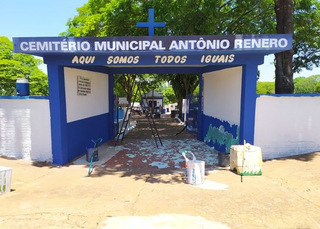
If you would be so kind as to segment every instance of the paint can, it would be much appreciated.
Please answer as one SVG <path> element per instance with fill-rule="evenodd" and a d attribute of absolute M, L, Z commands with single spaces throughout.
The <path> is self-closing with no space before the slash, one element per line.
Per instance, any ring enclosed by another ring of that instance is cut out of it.
<path fill-rule="evenodd" d="M 230 154 L 228 153 L 218 152 L 218 162 L 219 166 L 224 167 L 229 167 L 230 165 Z"/>
<path fill-rule="evenodd" d="M 0 167 L 0 195 L 4 193 L 7 193 L 11 191 L 11 185 L 12 169 L 7 167 L 1 166 Z"/>
<path fill-rule="evenodd" d="M 96 152 L 97 152 L 94 156 L 93 158 L 93 162 L 95 162 L 99 161 L 98 153 L 98 148 L 87 148 L 86 154 L 86 158 L 87 162 L 90 162 L 91 158 L 95 151 Z"/>
<path fill-rule="evenodd" d="M 187 183 L 194 185 L 199 185 L 204 183 L 205 171 L 205 163 L 204 161 L 196 160 L 191 160 L 187 162 L 188 166 L 187 171 Z"/>
<path fill-rule="evenodd" d="M 22 78 L 17 78 L 16 83 L 16 90 L 17 96 L 29 96 L 30 92 L 29 87 L 29 83 L 28 79 Z"/>
<path fill-rule="evenodd" d="M 186 182 L 190 184 L 197 185 L 202 184 L 204 183 L 205 171 L 205 163 L 204 161 L 196 160 L 196 159 L 195 155 L 191 152 L 190 151 L 186 151 L 182 153 L 182 154 L 186 161 Z M 186 154 L 190 154 L 192 155 L 192 159 L 189 159 L 186 155 Z"/>

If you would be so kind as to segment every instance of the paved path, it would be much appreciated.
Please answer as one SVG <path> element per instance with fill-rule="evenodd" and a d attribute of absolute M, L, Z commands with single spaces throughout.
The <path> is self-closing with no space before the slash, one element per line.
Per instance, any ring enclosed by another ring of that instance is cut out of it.
<path fill-rule="evenodd" d="M 101 167 L 93 173 L 93 177 L 87 177 L 87 167 L 82 165 L 72 165 L 60 167 L 54 167 L 41 163 L 34 163 L 22 160 L 15 160 L 0 158 L 0 165 L 7 166 L 13 168 L 12 193 L 0 196 L 0 229 L 59 228 L 59 229 L 82 228 L 92 229 L 99 228 L 137 228 L 138 224 L 146 228 L 268 228 L 277 229 L 320 228 L 320 178 L 320 153 L 315 153 L 298 157 L 264 162 L 263 175 L 259 176 L 245 177 L 242 184 L 239 176 L 227 170 L 217 169 L 206 174 L 206 185 L 201 187 L 185 184 L 184 174 L 166 169 L 136 169 L 118 170 L 114 168 Z"/>
<path fill-rule="evenodd" d="M 87 177 L 87 165 L 80 164 L 76 165 L 72 164 L 60 167 L 55 167 L 50 164 L 11 159 L 0 157 L 0 165 L 13 168 L 12 192 L 0 196 L 0 229 L 35 229 L 39 228 L 58 229 L 82 228 L 91 229 L 146 228 L 150 229 L 163 228 L 193 228 L 217 228 L 292 229 L 305 228 L 312 229 L 320 228 L 320 169 L 320 152 L 271 161 L 264 162 L 263 176 L 256 176 L 244 177 L 242 184 L 240 177 L 226 169 L 215 167 L 208 167 L 204 185 L 194 186 L 185 183 L 184 173 L 177 169 L 181 162 L 177 151 L 188 149 L 196 144 L 192 138 L 172 138 L 167 140 L 164 136 L 165 149 L 156 149 L 151 145 L 152 139 L 126 138 L 117 157 L 111 158 L 110 162 L 97 166 L 91 177 Z M 198 156 L 209 159 L 205 153 Z M 158 162 L 157 166 L 152 166 L 152 162 Z M 190 145 L 183 141 L 191 141 Z M 203 152 L 212 150 L 208 148 Z M 139 144 L 133 143 L 140 140 Z M 150 149 L 154 154 L 150 155 Z"/>

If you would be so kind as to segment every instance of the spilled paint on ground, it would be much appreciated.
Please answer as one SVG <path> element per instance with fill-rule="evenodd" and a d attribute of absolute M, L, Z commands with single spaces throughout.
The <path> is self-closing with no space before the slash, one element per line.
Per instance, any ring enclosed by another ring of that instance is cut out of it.
<path fill-rule="evenodd" d="M 228 190 L 228 188 L 229 186 L 225 184 L 212 181 L 208 180 L 205 180 L 203 184 L 199 185 L 196 185 L 195 187 L 203 189 L 212 190 Z"/>
<path fill-rule="evenodd" d="M 157 148 L 153 139 L 148 139 L 146 140 L 138 140 L 132 141 L 125 143 L 122 149 L 113 157 L 109 160 L 106 164 L 110 166 L 125 166 L 148 167 L 154 167 L 160 169 L 164 169 L 168 168 L 175 169 L 180 169 L 185 167 L 185 160 L 183 156 L 181 152 L 190 151 L 195 154 L 197 160 L 205 161 L 206 167 L 210 167 L 217 163 L 217 155 L 214 150 L 214 149 L 202 142 L 195 139 L 166 139 L 162 140 L 163 146 L 159 146 L 159 148 Z"/>

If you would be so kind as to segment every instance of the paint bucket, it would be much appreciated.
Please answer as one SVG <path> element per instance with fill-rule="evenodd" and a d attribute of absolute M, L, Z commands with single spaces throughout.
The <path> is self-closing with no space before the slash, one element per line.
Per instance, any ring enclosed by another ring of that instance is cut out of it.
<path fill-rule="evenodd" d="M 205 163 L 204 161 L 196 160 L 191 160 L 187 162 L 188 166 L 187 171 L 187 183 L 194 185 L 199 185 L 204 183 L 205 169 Z"/>
<path fill-rule="evenodd" d="M 27 79 L 23 78 L 17 78 L 16 83 L 16 91 L 18 96 L 29 96 L 30 92 L 29 87 L 29 81 Z"/>
<path fill-rule="evenodd" d="M 224 167 L 229 167 L 230 165 L 230 155 L 231 154 L 227 153 L 218 152 L 218 162 L 219 166 Z"/>
<path fill-rule="evenodd" d="M 12 169 L 7 167 L 1 166 L 0 167 L 0 195 L 4 193 L 7 193 L 11 191 L 11 185 Z"/>
<path fill-rule="evenodd" d="M 182 154 L 186 161 L 186 182 L 190 184 L 197 185 L 202 184 L 204 183 L 205 171 L 205 163 L 204 161 L 196 160 L 196 159 L 195 155 L 191 152 L 190 151 L 186 151 L 182 153 Z M 190 160 L 186 155 L 186 154 L 190 154 L 192 155 L 192 159 Z"/>
<path fill-rule="evenodd" d="M 87 148 L 86 154 L 86 158 L 87 162 L 90 162 L 92 156 L 94 152 L 97 152 L 94 156 L 93 158 L 93 162 L 99 161 L 98 153 L 98 148 Z"/>

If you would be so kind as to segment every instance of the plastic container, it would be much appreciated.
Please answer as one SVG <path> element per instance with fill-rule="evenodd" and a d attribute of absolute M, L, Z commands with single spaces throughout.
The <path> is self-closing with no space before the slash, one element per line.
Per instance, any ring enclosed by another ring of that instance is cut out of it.
<path fill-rule="evenodd" d="M 196 160 L 196 159 L 195 155 L 191 152 L 190 151 L 186 151 L 182 153 L 182 155 L 186 161 L 186 182 L 190 184 L 197 185 L 202 184 L 204 183 L 205 171 L 205 163 L 204 161 Z M 185 155 L 190 154 L 192 155 L 192 159 L 190 159 Z"/>
<path fill-rule="evenodd" d="M 11 191 L 11 185 L 12 173 L 12 169 L 7 167 L 1 166 L 0 167 L 0 195 L 4 193 L 7 193 Z"/>
<path fill-rule="evenodd" d="M 259 147 L 246 144 L 245 146 L 243 145 L 235 145 L 231 146 L 230 157 L 230 170 L 234 170 L 237 174 L 245 176 L 256 175 L 262 175 L 262 157 L 261 148 Z"/>
<path fill-rule="evenodd" d="M 224 167 L 229 167 L 230 165 L 230 155 L 229 153 L 225 153 L 219 152 L 218 155 L 218 162 L 219 166 Z"/>
<path fill-rule="evenodd" d="M 199 185 L 204 183 L 205 171 L 205 163 L 204 161 L 196 160 L 191 160 L 186 163 L 188 164 L 187 171 L 187 183 L 194 185 Z"/>
<path fill-rule="evenodd" d="M 29 83 L 28 79 L 22 78 L 18 78 L 16 81 L 16 91 L 18 96 L 29 96 L 30 92 L 29 87 Z"/>
<path fill-rule="evenodd" d="M 123 119 L 124 113 L 124 112 L 122 107 L 121 106 L 118 110 L 118 117 L 119 119 Z"/>
<path fill-rule="evenodd" d="M 95 151 L 96 152 L 97 152 L 93 158 L 93 162 L 95 162 L 99 161 L 98 150 L 98 148 L 87 148 L 86 154 L 86 158 L 87 162 L 90 162 L 91 158 L 91 157 Z"/>

